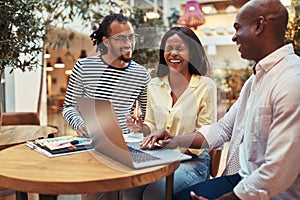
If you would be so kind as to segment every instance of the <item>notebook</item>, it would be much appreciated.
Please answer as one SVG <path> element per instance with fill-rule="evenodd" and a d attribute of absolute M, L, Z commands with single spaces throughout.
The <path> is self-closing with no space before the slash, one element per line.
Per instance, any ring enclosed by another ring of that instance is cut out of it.
<path fill-rule="evenodd" d="M 191 156 L 183 154 L 178 151 L 166 148 L 158 148 L 154 150 L 142 150 L 139 146 L 139 142 L 134 142 L 126 143 L 123 136 L 121 128 L 120 128 L 117 120 L 116 115 L 111 102 L 107 100 L 94 99 L 82 97 L 78 97 L 76 98 L 78 105 L 79 110 L 85 122 L 90 136 L 94 142 L 95 151 L 105 155 L 131 168 L 138 169 L 153 166 L 171 163 L 177 161 L 179 161 L 191 159 Z M 140 156 L 145 157 L 150 160 L 144 161 L 135 161 L 135 156 L 139 156 L 140 152 L 147 155 Z M 129 152 L 133 149 L 133 153 Z"/>

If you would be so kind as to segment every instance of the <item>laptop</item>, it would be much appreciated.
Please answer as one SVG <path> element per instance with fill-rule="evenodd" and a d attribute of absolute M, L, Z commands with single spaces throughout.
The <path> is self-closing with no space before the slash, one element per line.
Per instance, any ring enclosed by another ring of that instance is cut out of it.
<path fill-rule="evenodd" d="M 85 122 L 90 136 L 94 142 L 96 151 L 133 169 L 137 169 L 160 165 L 171 163 L 177 161 L 181 161 L 191 159 L 191 156 L 179 152 L 168 148 L 159 148 L 152 150 L 142 150 L 139 146 L 139 142 L 126 143 L 124 139 L 122 131 L 119 125 L 111 102 L 107 100 L 94 99 L 82 97 L 78 97 L 76 98 L 78 105 L 79 111 Z"/>

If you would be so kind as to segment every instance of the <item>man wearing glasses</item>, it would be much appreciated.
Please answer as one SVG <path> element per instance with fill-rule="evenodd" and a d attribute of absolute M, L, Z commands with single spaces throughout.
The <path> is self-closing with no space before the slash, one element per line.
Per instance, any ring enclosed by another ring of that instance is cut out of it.
<path fill-rule="evenodd" d="M 112 14 L 105 17 L 103 21 L 99 25 L 98 29 L 91 34 L 93 45 L 97 45 L 97 51 L 100 50 L 100 55 L 81 59 L 78 60 L 73 69 L 70 77 L 62 112 L 65 119 L 73 129 L 77 131 L 78 136 L 88 136 L 87 128 L 80 114 L 77 109 L 76 97 L 81 96 L 96 99 L 105 99 L 111 101 L 115 110 L 118 122 L 124 134 L 129 133 L 125 121 L 125 116 L 130 114 L 136 100 L 138 100 L 142 113 L 142 118 L 144 118 L 146 107 L 146 101 L 147 97 L 146 90 L 147 85 L 150 80 L 150 75 L 146 69 L 131 59 L 134 49 L 137 37 L 128 18 L 120 14 Z"/>

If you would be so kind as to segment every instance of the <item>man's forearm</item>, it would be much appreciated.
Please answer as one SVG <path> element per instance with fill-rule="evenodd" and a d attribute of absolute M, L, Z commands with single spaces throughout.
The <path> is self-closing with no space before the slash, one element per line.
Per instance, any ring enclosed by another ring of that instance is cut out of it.
<path fill-rule="evenodd" d="M 198 132 L 194 132 L 194 133 L 182 135 L 180 136 L 174 137 L 174 142 L 178 145 L 176 146 L 187 148 L 192 148 L 199 149 L 208 147 L 207 141 L 206 140 L 202 134 Z"/>

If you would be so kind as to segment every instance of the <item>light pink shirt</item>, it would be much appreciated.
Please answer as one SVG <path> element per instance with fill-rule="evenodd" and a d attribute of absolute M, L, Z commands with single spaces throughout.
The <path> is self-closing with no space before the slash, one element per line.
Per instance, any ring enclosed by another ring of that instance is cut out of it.
<path fill-rule="evenodd" d="M 292 45 L 290 44 L 282 47 L 269 55 L 256 64 L 256 75 L 251 76 L 244 86 L 239 99 L 232 107 L 228 113 L 218 122 L 210 126 L 203 127 L 200 131 L 205 137 L 211 147 L 215 147 L 231 139 L 231 146 L 229 152 L 228 163 L 236 150 L 239 149 L 239 156 L 240 166 L 239 173 L 243 178 L 240 182 L 234 189 L 234 193 L 241 199 L 245 199 L 249 200 L 256 199 L 300 199 L 300 132 L 300 59 L 294 52 Z"/>

